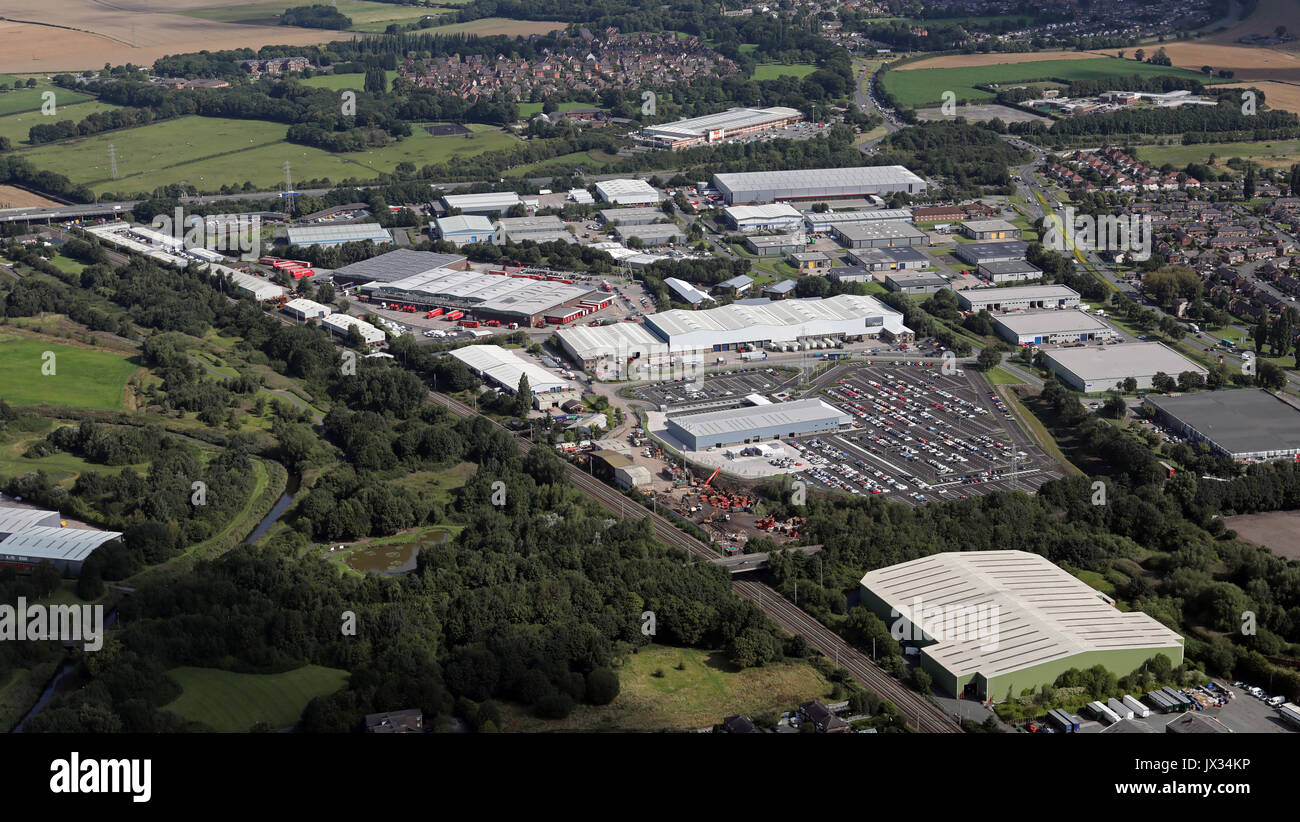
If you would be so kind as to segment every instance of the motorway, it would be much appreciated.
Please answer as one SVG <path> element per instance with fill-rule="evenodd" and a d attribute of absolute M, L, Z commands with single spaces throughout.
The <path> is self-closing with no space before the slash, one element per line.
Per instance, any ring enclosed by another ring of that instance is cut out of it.
<path fill-rule="evenodd" d="M 792 633 L 802 635 L 809 644 L 838 665 L 847 669 L 865 686 L 881 697 L 890 700 L 921 733 L 961 733 L 960 725 L 932 702 L 904 686 L 837 635 L 786 600 L 775 590 L 760 582 L 735 580 L 732 588 L 737 594 L 752 601 L 779 626 Z M 651 517 L 655 535 L 666 544 L 723 567 L 733 564 L 699 541 L 679 529 L 665 517 L 649 510 L 636 512 Z M 625 514 L 629 502 L 622 494 L 566 462 L 569 478 L 574 485 L 613 512 Z M 430 400 L 463 418 L 478 416 L 473 408 L 444 394 L 429 392 Z M 524 454 L 531 450 L 534 444 L 493 422 L 497 428 L 512 434 Z"/>

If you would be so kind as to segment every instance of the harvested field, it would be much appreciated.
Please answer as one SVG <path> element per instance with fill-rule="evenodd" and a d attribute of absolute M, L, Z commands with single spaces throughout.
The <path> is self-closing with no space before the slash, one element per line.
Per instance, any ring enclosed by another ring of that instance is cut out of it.
<path fill-rule="evenodd" d="M 1246 19 L 1233 25 L 1225 31 L 1206 38 L 1209 43 L 1237 44 L 1240 37 L 1248 35 L 1261 35 L 1273 38 L 1276 26 L 1280 23 L 1288 23 L 1300 18 L 1300 0 L 1259 0 L 1255 12 Z M 1300 40 L 1293 40 L 1288 43 L 1280 44 L 1273 47 L 1284 51 L 1300 51 Z M 1293 35 L 1297 33 L 1293 24 L 1290 28 Z"/>
<path fill-rule="evenodd" d="M 1175 66 L 1199 71 L 1203 65 L 1208 65 L 1217 70 L 1226 68 L 1235 72 L 1234 81 L 1248 80 L 1300 82 L 1300 55 L 1269 48 L 1238 45 L 1219 45 L 1208 43 L 1185 42 L 1165 44 L 1164 49 Z M 1126 49 L 1127 58 L 1132 59 L 1135 49 Z M 1105 54 L 1115 56 L 1117 50 L 1106 50 Z M 1154 49 L 1148 45 L 1147 52 L 1151 53 Z"/>
<path fill-rule="evenodd" d="M 1269 108 L 1284 110 L 1300 114 L 1300 83 L 1295 84 L 1275 82 L 1252 82 L 1241 84 L 1233 84 L 1226 87 L 1241 87 L 1250 86 L 1264 93 L 1266 103 Z"/>
<path fill-rule="evenodd" d="M 439 34 L 467 33 L 486 36 L 493 35 L 502 35 L 510 37 L 546 34 L 565 27 L 566 23 L 558 21 L 529 21 L 500 18 L 485 18 L 467 22 L 438 26 L 422 30 L 424 33 Z"/>
<path fill-rule="evenodd" d="M 61 204 L 46 198 L 21 189 L 5 185 L 0 185 L 0 209 L 32 207 L 57 206 Z"/>
<path fill-rule="evenodd" d="M 1075 60 L 1104 56 L 1098 53 L 1071 51 L 1040 51 L 1040 52 L 988 54 L 947 55 L 919 61 L 894 68 L 890 71 L 904 71 L 920 69 L 945 68 L 960 68 L 1059 60 Z"/>
<path fill-rule="evenodd" d="M 1277 556 L 1300 561 L 1300 511 L 1287 510 L 1256 514 L 1231 516 L 1224 518 L 1225 525 L 1236 532 L 1241 539 L 1269 548 Z"/>

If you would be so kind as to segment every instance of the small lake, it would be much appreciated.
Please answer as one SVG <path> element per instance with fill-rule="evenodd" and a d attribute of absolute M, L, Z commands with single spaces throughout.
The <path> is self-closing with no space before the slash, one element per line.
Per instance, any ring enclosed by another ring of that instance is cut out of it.
<path fill-rule="evenodd" d="M 447 542 L 451 537 L 451 531 L 435 531 L 418 541 L 404 544 L 388 544 L 352 549 L 344 561 L 350 567 L 357 571 L 384 574 L 397 574 L 409 572 L 415 569 L 419 551 L 423 547 L 438 545 Z"/>

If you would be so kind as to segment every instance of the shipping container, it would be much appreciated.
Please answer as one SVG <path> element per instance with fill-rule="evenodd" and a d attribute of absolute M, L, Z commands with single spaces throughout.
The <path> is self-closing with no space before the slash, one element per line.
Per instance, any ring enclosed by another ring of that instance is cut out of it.
<path fill-rule="evenodd" d="M 1121 719 L 1132 719 L 1134 716 L 1134 711 L 1118 699 L 1111 698 L 1106 701 L 1106 707 L 1113 713 Z"/>

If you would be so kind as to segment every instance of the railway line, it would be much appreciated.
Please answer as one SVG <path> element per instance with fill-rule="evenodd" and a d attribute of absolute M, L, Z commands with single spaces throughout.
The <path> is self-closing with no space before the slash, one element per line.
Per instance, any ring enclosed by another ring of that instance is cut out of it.
<path fill-rule="evenodd" d="M 961 727 L 932 703 L 904 686 L 837 635 L 785 599 L 779 592 L 760 582 L 733 580 L 733 589 L 739 595 L 754 602 L 774 622 L 789 632 L 802 635 L 817 650 L 851 672 L 863 685 L 896 705 L 908 721 L 923 733 L 961 733 Z M 645 511 L 651 517 L 656 536 L 665 543 L 716 564 L 724 558 L 704 544 L 679 529 L 670 521 L 657 513 Z M 618 492 L 566 462 L 566 468 L 574 485 L 613 511 L 619 511 L 629 502 Z M 430 391 L 431 401 L 462 417 L 478 416 L 473 408 L 447 395 Z M 515 437 L 525 454 L 534 446 L 530 441 Z M 498 424 L 492 423 L 502 430 L 508 430 Z"/>

